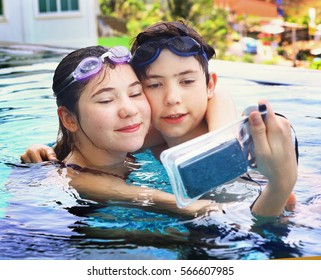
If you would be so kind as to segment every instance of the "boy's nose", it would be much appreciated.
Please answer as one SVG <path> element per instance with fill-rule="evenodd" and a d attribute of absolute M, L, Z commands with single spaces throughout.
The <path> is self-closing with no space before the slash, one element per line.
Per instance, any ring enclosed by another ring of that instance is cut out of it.
<path fill-rule="evenodd" d="M 182 101 L 182 96 L 180 91 L 178 87 L 173 85 L 170 85 L 166 87 L 165 97 L 164 100 L 165 105 L 173 105 L 180 104 Z"/>

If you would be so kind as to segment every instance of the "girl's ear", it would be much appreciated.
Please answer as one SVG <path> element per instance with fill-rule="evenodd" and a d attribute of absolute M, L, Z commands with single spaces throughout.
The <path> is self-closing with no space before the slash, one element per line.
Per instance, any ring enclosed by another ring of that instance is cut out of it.
<path fill-rule="evenodd" d="M 75 117 L 67 108 L 63 106 L 59 106 L 57 110 L 58 115 L 62 123 L 67 130 L 71 132 L 76 132 L 79 128 L 78 123 Z"/>
<path fill-rule="evenodd" d="M 214 93 L 217 81 L 217 76 L 214 72 L 210 72 L 212 73 L 209 73 L 209 81 L 207 86 L 208 94 L 208 99 L 211 99 L 214 95 Z"/>

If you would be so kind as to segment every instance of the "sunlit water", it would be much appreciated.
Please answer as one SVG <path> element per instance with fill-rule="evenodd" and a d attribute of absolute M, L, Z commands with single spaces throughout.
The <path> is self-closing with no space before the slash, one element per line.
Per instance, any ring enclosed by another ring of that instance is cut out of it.
<path fill-rule="evenodd" d="M 0 244 L 0 259 L 263 259 L 296 257 L 321 255 L 320 239 L 321 235 L 321 91 L 319 79 L 321 72 L 237 64 L 216 61 L 211 66 L 219 75 L 219 85 L 229 91 L 236 103 L 239 113 L 248 105 L 256 104 L 258 97 L 270 100 L 275 111 L 287 116 L 294 128 L 299 142 L 299 175 L 295 190 L 298 201 L 297 209 L 293 212 L 285 212 L 285 218 L 279 220 L 263 221 L 252 216 L 249 210 L 249 206 L 257 196 L 260 187 L 246 182 L 240 182 L 220 187 L 207 196 L 222 202 L 233 202 L 222 211 L 214 211 L 205 217 L 188 220 L 181 219 L 136 208 L 134 204 L 122 205 L 115 203 L 102 206 L 79 198 L 77 193 L 66 186 L 64 175 L 57 175 L 57 167 L 49 163 L 26 165 L 19 165 L 19 156 L 31 143 L 51 143 L 55 141 L 57 129 L 56 105 L 51 90 L 52 73 L 60 58 L 61 52 L 34 64 L 22 66 L 28 62 L 10 63 L 15 66 L 0 69 Z M 150 153 L 143 153 L 136 156 L 142 167 L 131 175 L 131 180 L 167 191 L 171 191 L 167 176 L 159 162 L 155 161 Z"/>

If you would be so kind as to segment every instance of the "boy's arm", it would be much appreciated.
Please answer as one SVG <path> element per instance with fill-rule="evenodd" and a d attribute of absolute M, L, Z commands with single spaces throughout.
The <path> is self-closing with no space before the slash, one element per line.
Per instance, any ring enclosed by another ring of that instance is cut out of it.
<path fill-rule="evenodd" d="M 268 184 L 263 190 L 261 194 L 253 205 L 252 210 L 255 214 L 262 216 L 276 216 L 281 215 L 285 207 L 295 185 L 297 177 L 297 165 L 294 145 L 292 139 L 290 123 L 284 118 L 276 116 L 268 102 L 264 101 L 267 106 L 268 112 L 264 123 L 259 112 L 252 112 L 249 117 L 250 128 L 254 144 L 257 165 L 260 172 L 269 180 Z"/>
<path fill-rule="evenodd" d="M 250 116 L 251 131 L 254 143 L 256 159 L 258 170 L 270 181 L 264 189 L 262 193 L 253 205 L 252 211 L 258 215 L 265 216 L 277 216 L 281 214 L 285 208 L 289 199 L 295 202 L 295 197 L 292 192 L 297 178 L 297 165 L 294 145 L 292 140 L 290 123 L 285 119 L 275 115 L 269 103 L 260 101 L 268 106 L 268 113 L 266 126 L 263 121 L 259 112 L 253 112 Z M 232 99 L 229 94 L 220 90 L 216 90 L 213 98 L 209 100 L 206 118 L 208 123 L 209 132 L 229 124 L 236 120 L 236 109 Z"/>
<path fill-rule="evenodd" d="M 225 126 L 235 121 L 236 119 L 236 108 L 234 103 L 229 93 L 217 88 L 216 87 L 213 97 L 209 99 L 206 116 L 209 132 Z"/>

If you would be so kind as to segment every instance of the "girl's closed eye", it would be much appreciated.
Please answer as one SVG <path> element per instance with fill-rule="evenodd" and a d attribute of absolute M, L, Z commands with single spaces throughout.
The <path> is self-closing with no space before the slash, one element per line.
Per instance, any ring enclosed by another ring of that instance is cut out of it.
<path fill-rule="evenodd" d="M 104 104 L 108 104 L 112 102 L 114 100 L 112 99 L 101 99 L 103 100 L 98 100 L 97 103 Z"/>
<path fill-rule="evenodd" d="M 134 92 L 129 95 L 129 97 L 138 97 L 142 95 L 142 92 L 140 91 L 136 91 L 138 92 Z"/>
<path fill-rule="evenodd" d="M 116 97 L 111 94 L 101 94 L 97 96 L 96 97 L 96 103 L 103 104 L 108 104 L 114 101 Z"/>

